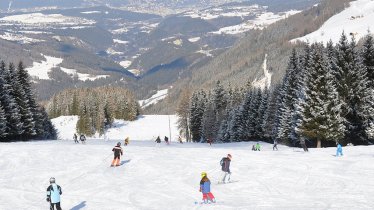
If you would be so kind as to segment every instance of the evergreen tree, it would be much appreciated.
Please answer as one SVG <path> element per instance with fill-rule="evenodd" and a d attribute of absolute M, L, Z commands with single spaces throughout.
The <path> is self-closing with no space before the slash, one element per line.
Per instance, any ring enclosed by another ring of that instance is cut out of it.
<path fill-rule="evenodd" d="M 263 92 L 261 96 L 260 105 L 258 111 L 258 117 L 256 121 L 255 128 L 255 135 L 256 137 L 261 139 L 265 138 L 265 134 L 262 126 L 265 118 L 266 112 L 268 109 L 269 91 L 267 87 L 266 87 Z"/>
<path fill-rule="evenodd" d="M 210 139 L 214 140 L 218 131 L 217 119 L 216 112 L 214 102 L 209 96 L 206 106 L 204 110 L 202 121 L 202 136 L 204 140 Z"/>
<path fill-rule="evenodd" d="M 6 125 L 7 140 L 11 140 L 15 138 L 19 138 L 20 137 L 18 136 L 22 134 L 22 126 L 21 117 L 19 113 L 19 110 L 16 102 L 12 95 L 13 91 L 11 84 L 8 83 L 9 80 L 8 71 L 4 62 L 2 61 L 0 64 L 0 101 L 3 106 L 3 107 L 5 114 L 7 124 Z"/>
<path fill-rule="evenodd" d="M 35 129 L 35 124 L 32 113 L 29 106 L 29 102 L 23 87 L 20 80 L 19 81 L 18 76 L 16 73 L 14 65 L 11 62 L 9 66 L 8 78 L 9 82 L 13 88 L 13 92 L 12 94 L 16 102 L 20 112 L 23 133 L 22 134 L 22 138 L 25 139 L 29 139 L 35 136 L 36 134 L 34 127 Z"/>
<path fill-rule="evenodd" d="M 261 124 L 263 132 L 263 135 L 265 139 L 271 139 L 276 138 L 277 117 L 276 116 L 278 108 L 278 99 L 277 95 L 279 94 L 280 85 L 276 85 L 274 88 L 268 95 L 267 107 L 264 115 L 262 124 Z"/>
<path fill-rule="evenodd" d="M 4 111 L 3 107 L 2 106 L 0 102 L 0 140 L 5 138 L 7 135 L 6 131 L 7 127 L 6 117 Z"/>
<path fill-rule="evenodd" d="M 342 110 L 346 120 L 345 124 L 347 131 L 346 140 L 351 141 L 356 144 L 361 144 L 366 142 L 366 136 L 365 129 L 367 125 L 367 115 L 370 111 L 370 106 L 368 98 L 370 95 L 368 88 L 368 81 L 366 69 L 361 63 L 358 52 L 356 50 L 356 44 L 353 38 L 351 42 L 349 43 L 344 33 L 343 33 L 337 47 L 337 71 L 333 73 L 336 77 L 338 92 L 343 103 Z"/>
<path fill-rule="evenodd" d="M 201 90 L 202 91 L 194 92 L 191 98 L 190 111 L 190 118 L 189 120 L 192 139 L 195 143 L 201 140 L 202 136 L 201 137 L 202 131 L 202 121 L 205 108 L 206 104 L 206 94 L 205 92 Z"/>
<path fill-rule="evenodd" d="M 310 63 L 310 68 L 308 71 L 308 79 L 306 83 L 305 101 L 302 105 L 304 111 L 303 115 L 304 117 L 302 122 L 301 131 L 302 135 L 306 137 L 317 141 L 317 147 L 321 147 L 322 141 L 338 141 L 344 137 L 345 128 L 343 123 L 344 119 L 341 115 L 341 103 L 339 99 L 338 93 L 335 87 L 333 78 L 328 60 L 323 51 L 324 51 L 323 45 L 319 44 L 313 44 L 312 49 Z"/>
<path fill-rule="evenodd" d="M 365 38 L 363 46 L 362 55 L 362 61 L 367 70 L 367 76 L 369 80 L 370 84 L 373 89 L 374 85 L 374 43 L 373 36 L 370 34 L 368 34 Z"/>

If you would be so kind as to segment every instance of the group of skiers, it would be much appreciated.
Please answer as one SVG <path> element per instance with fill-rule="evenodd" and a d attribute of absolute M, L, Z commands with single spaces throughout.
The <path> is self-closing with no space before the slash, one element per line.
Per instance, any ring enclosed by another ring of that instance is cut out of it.
<path fill-rule="evenodd" d="M 85 145 L 86 139 L 85 135 L 81 134 L 79 138 L 79 139 L 83 145 L 84 143 Z M 73 137 L 75 143 L 79 143 L 77 134 L 74 134 Z"/>
<path fill-rule="evenodd" d="M 50 180 L 50 185 L 47 189 L 47 202 L 50 202 L 50 210 L 54 210 L 55 206 L 57 210 L 61 210 L 60 201 L 60 196 L 62 193 L 61 187 L 55 183 L 55 178 L 51 177 Z M 201 175 L 200 187 L 199 191 L 202 193 L 203 197 L 202 196 L 203 203 L 216 202 L 215 198 L 211 190 L 211 183 L 206 172 L 202 172 Z M 222 173 L 223 171 L 223 177 L 219 183 L 226 183 L 230 182 L 231 174 L 230 168 L 230 164 L 232 159 L 232 155 L 227 153 L 227 156 L 222 158 L 220 162 Z M 111 167 L 120 166 L 121 164 L 120 159 L 123 154 L 123 150 L 119 141 L 116 146 L 112 150 L 114 157 L 111 164 Z M 343 155 L 341 143 L 337 143 L 337 147 L 336 156 L 341 156 Z M 259 143 L 255 143 L 257 144 L 252 146 L 252 150 L 256 151 L 260 151 L 261 147 Z M 277 140 L 274 140 L 273 150 L 278 150 L 277 146 L 278 142 Z M 129 144 L 129 136 L 123 141 L 126 146 Z M 83 143 L 85 140 L 85 136 L 82 134 L 80 139 Z M 76 134 L 74 134 L 74 142 L 78 143 Z M 155 142 L 161 143 L 160 137 L 158 136 Z M 165 143 L 169 144 L 167 137 L 165 135 Z"/>
<path fill-rule="evenodd" d="M 158 145 L 159 144 L 161 143 L 161 139 L 160 136 L 158 136 L 155 141 Z M 168 145 L 170 144 L 169 141 L 169 139 L 166 135 L 164 138 L 165 143 Z"/>
<path fill-rule="evenodd" d="M 199 192 L 201 192 L 203 197 L 202 196 L 203 204 L 204 202 L 206 204 L 210 202 L 215 203 L 216 201 L 214 196 L 210 189 L 211 183 L 208 177 L 206 172 L 202 172 L 201 175 L 200 187 Z M 230 170 L 230 165 L 232 157 L 232 155 L 228 153 L 227 157 L 223 157 L 220 162 L 222 173 L 223 171 L 223 176 L 221 182 L 222 183 L 226 183 L 230 182 L 231 171 Z"/>

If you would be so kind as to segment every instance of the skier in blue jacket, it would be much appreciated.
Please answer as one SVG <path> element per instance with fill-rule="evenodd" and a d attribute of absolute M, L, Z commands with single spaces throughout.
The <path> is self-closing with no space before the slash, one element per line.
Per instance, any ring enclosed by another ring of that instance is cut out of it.
<path fill-rule="evenodd" d="M 343 156 L 342 149 L 342 147 L 340 143 L 337 143 L 337 147 L 336 156 L 337 158 L 340 154 L 340 156 Z"/>
<path fill-rule="evenodd" d="M 54 210 L 54 207 L 55 205 L 57 210 L 61 210 L 60 201 L 60 196 L 62 193 L 61 187 L 55 183 L 55 178 L 51 177 L 53 178 L 50 178 L 50 185 L 47 189 L 47 202 L 50 202 L 50 210 Z"/>
<path fill-rule="evenodd" d="M 211 193 L 210 189 L 210 185 L 211 183 L 207 176 L 207 174 L 206 172 L 202 172 L 201 175 L 202 178 L 200 182 L 200 190 L 198 191 L 202 192 L 203 196 L 203 199 L 204 203 L 208 203 L 209 200 L 214 203 L 215 203 L 215 198 L 213 194 Z"/>

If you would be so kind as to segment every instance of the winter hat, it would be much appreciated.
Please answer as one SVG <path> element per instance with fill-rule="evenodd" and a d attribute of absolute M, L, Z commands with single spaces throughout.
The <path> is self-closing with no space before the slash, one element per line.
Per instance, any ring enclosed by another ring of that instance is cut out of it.
<path fill-rule="evenodd" d="M 119 142 L 118 141 L 117 146 L 121 146 L 121 143 Z"/>
<path fill-rule="evenodd" d="M 231 154 L 228 154 L 227 157 L 231 159 L 232 159 L 232 158 Z"/>
<path fill-rule="evenodd" d="M 205 177 L 206 175 L 207 177 L 207 173 L 206 172 L 202 172 L 201 174 L 201 178 Z"/>
<path fill-rule="evenodd" d="M 55 183 L 55 178 L 53 177 L 50 178 L 50 183 L 53 184 L 51 183 Z"/>

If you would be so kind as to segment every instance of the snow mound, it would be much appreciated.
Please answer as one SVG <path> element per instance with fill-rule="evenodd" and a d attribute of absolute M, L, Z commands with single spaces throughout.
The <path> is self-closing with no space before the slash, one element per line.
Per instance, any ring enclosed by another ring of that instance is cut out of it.
<path fill-rule="evenodd" d="M 173 115 L 142 115 L 144 116 L 139 116 L 137 120 L 133 121 L 115 120 L 112 127 L 107 130 L 106 134 L 102 136 L 96 135 L 92 139 L 119 140 L 124 140 L 127 136 L 132 140 L 155 140 L 159 135 L 162 139 L 165 135 L 169 137 L 169 118 L 170 120 L 170 125 L 172 141 L 177 140 L 179 134 L 177 126 L 177 116 Z M 72 140 L 73 134 L 76 133 L 76 125 L 78 121 L 78 116 L 60 116 L 60 117 L 52 119 L 52 122 L 58 132 L 58 138 L 64 140 Z"/>
<path fill-rule="evenodd" d="M 347 34 L 353 36 L 358 40 L 364 37 L 370 29 L 373 33 L 374 25 L 374 0 L 358 0 L 350 3 L 350 6 L 338 14 L 334 15 L 329 19 L 316 31 L 306 35 L 306 36 L 298 38 L 291 40 L 291 42 L 300 41 L 312 43 L 316 42 L 320 42 L 327 43 L 331 39 L 334 43 L 338 42 L 343 31 Z"/>

